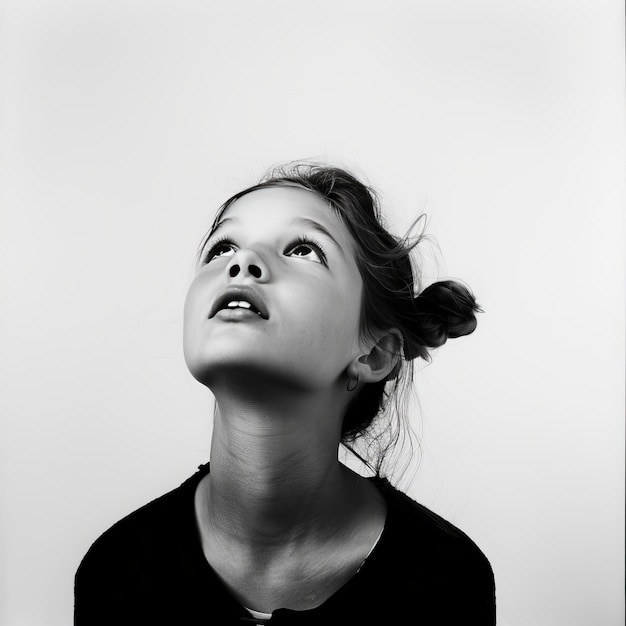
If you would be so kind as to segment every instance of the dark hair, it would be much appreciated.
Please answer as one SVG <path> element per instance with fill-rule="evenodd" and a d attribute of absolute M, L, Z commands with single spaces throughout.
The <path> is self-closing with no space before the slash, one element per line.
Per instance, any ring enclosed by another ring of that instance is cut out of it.
<path fill-rule="evenodd" d="M 355 242 L 356 260 L 364 285 L 360 327 L 362 333 L 395 329 L 402 334 L 402 346 L 397 366 L 388 380 L 364 385 L 347 407 L 343 420 L 341 443 L 379 476 L 386 455 L 402 436 L 404 418 L 401 404 L 413 377 L 412 360 L 418 357 L 430 362 L 430 349 L 443 345 L 449 339 L 473 333 L 477 323 L 475 313 L 482 311 L 469 289 L 455 280 L 437 281 L 421 291 L 420 269 L 413 266 L 411 254 L 426 235 L 398 238 L 389 233 L 384 222 L 377 193 L 344 169 L 308 162 L 296 162 L 272 169 L 256 184 L 237 193 L 222 204 L 208 233 L 199 247 L 198 258 L 223 214 L 233 202 L 245 195 L 261 188 L 294 185 L 311 191 L 324 199 L 344 223 Z M 367 453 L 361 454 L 355 448 L 356 442 L 367 438 Z M 386 410 L 391 397 L 395 400 L 396 420 Z M 386 424 L 378 423 L 386 412 L 389 419 Z M 420 214 L 414 225 L 426 216 Z M 374 446 L 376 450 L 373 460 L 371 452 Z"/>

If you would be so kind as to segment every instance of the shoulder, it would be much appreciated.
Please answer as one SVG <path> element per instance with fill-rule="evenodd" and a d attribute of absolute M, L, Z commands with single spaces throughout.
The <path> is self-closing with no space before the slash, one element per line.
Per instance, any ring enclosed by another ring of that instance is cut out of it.
<path fill-rule="evenodd" d="M 461 529 L 391 485 L 386 479 L 376 478 L 375 482 L 386 500 L 388 507 L 388 517 L 385 531 L 387 548 L 397 563 L 399 559 L 405 562 L 408 568 L 416 571 L 416 576 L 426 570 L 429 574 L 429 579 L 433 580 L 440 576 L 450 580 L 456 578 L 461 582 L 482 585 L 488 589 L 494 586 L 492 569 L 489 560 L 475 542 Z"/>
<path fill-rule="evenodd" d="M 494 573 L 484 553 L 468 535 L 456 526 L 394 487 L 386 479 L 376 478 L 374 481 L 387 502 L 387 519 L 379 545 L 370 558 L 369 569 L 372 590 L 385 589 L 390 598 L 406 597 L 419 598 L 419 611 L 426 622 L 430 619 L 439 624 L 469 623 L 490 626 L 495 625 L 496 605 Z"/>
<path fill-rule="evenodd" d="M 193 561 L 195 551 L 188 546 L 193 545 L 194 512 L 193 501 L 195 486 L 203 474 L 202 465 L 199 471 L 176 488 L 144 505 L 115 523 L 95 540 L 84 556 L 75 574 L 74 587 L 74 618 L 76 624 L 102 625 L 109 624 L 161 623 L 165 610 L 172 610 L 172 602 L 154 602 L 155 598 L 176 598 L 185 596 L 185 586 L 194 587 L 184 573 L 198 571 L 198 564 Z"/>
<path fill-rule="evenodd" d="M 77 580 L 95 570 L 105 571 L 109 564 L 132 563 L 133 559 L 143 558 L 154 552 L 154 546 L 158 544 L 163 549 L 163 537 L 176 536 L 175 529 L 186 521 L 185 516 L 186 507 L 191 506 L 193 502 L 193 491 L 202 474 L 203 465 L 199 467 L 200 471 L 187 479 L 177 487 L 151 501 L 125 516 L 106 530 L 93 542 L 83 558 L 77 571 Z"/>

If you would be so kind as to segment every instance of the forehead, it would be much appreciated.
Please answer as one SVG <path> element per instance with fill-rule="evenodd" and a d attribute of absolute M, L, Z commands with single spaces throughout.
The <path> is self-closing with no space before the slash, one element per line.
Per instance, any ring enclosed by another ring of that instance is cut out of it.
<path fill-rule="evenodd" d="M 278 187 L 267 187 L 250 192 L 233 202 L 225 212 L 229 217 L 254 218 L 266 219 L 270 216 L 287 220 L 302 217 L 316 218 L 329 225 L 342 225 L 341 221 L 325 200 L 312 191 L 296 186 L 282 186 Z"/>
<path fill-rule="evenodd" d="M 214 228 L 213 232 L 226 224 L 238 227 L 243 226 L 260 234 L 279 230 L 283 228 L 293 228 L 307 226 L 316 230 L 315 224 L 319 224 L 323 230 L 328 231 L 343 250 L 355 251 L 354 241 L 350 233 L 336 211 L 330 207 L 326 200 L 314 192 L 297 186 L 264 187 L 251 192 L 234 201 L 222 214 Z"/>

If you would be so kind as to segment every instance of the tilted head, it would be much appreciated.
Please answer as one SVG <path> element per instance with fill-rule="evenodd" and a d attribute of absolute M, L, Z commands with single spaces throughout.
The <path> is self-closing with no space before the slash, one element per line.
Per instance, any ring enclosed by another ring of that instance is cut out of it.
<path fill-rule="evenodd" d="M 447 339 L 472 333 L 476 326 L 475 312 L 481 311 L 470 291 L 460 283 L 451 280 L 436 282 L 422 291 L 418 271 L 411 262 L 412 251 L 419 244 L 421 237 L 412 240 L 394 236 L 386 230 L 377 195 L 374 190 L 343 169 L 306 162 L 297 162 L 272 170 L 257 184 L 235 194 L 220 207 L 212 227 L 200 247 L 202 251 L 226 211 L 235 201 L 259 189 L 294 186 L 308 190 L 323 199 L 345 226 L 352 239 L 356 262 L 363 284 L 360 318 L 360 331 L 365 338 L 392 330 L 400 339 L 394 345 L 396 365 L 387 380 L 361 386 L 348 406 L 343 419 L 342 441 L 348 448 L 361 435 L 367 432 L 376 416 L 384 413 L 388 401 L 400 393 L 400 380 L 411 378 L 411 363 L 414 358 L 430 359 L 429 349 L 442 345 Z"/>

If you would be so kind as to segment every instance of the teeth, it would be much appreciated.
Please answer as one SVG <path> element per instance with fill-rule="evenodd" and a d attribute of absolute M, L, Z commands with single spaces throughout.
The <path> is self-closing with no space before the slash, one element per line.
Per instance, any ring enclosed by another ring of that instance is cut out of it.
<path fill-rule="evenodd" d="M 232 301 L 227 304 L 228 308 L 244 308 L 249 309 L 251 308 L 251 304 L 249 302 L 245 301 Z"/>
<path fill-rule="evenodd" d="M 245 301 L 231 301 L 227 304 L 227 308 L 232 309 L 239 308 L 243 308 L 248 310 L 252 310 L 255 312 L 260 316 L 262 316 L 260 312 L 253 309 L 252 309 L 252 305 L 249 302 Z"/>

